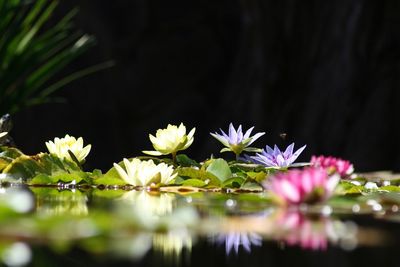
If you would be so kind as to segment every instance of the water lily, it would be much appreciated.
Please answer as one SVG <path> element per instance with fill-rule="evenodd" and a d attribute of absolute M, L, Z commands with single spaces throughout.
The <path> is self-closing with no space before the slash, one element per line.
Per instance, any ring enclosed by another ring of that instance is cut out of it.
<path fill-rule="evenodd" d="M 0 138 L 1 138 L 7 135 L 9 133 L 7 132 L 0 132 Z"/>
<path fill-rule="evenodd" d="M 328 176 L 326 170 L 319 168 L 306 168 L 301 170 L 299 169 L 290 170 L 286 172 L 281 172 L 270 178 L 263 184 L 265 188 L 270 190 L 270 191 L 279 201 L 281 203 L 285 205 L 307 203 L 312 203 L 328 199 L 333 193 L 334 190 L 339 181 L 340 177 L 338 175 Z"/>
<path fill-rule="evenodd" d="M 121 178 L 126 182 L 131 185 L 138 186 L 146 186 L 153 182 L 164 184 L 168 184 L 170 181 L 176 177 L 177 173 L 174 173 L 174 168 L 164 163 L 156 164 L 152 160 L 142 161 L 136 158 L 130 161 L 127 159 L 122 160 L 126 169 L 115 163 L 114 162 L 114 166 L 118 173 Z"/>
<path fill-rule="evenodd" d="M 353 166 L 349 161 L 338 158 L 337 158 L 330 156 L 324 156 L 320 155 L 322 156 L 312 156 L 311 161 L 311 165 L 315 166 L 316 167 L 320 167 L 326 169 L 329 174 L 337 173 L 342 177 L 347 177 L 352 174 L 354 170 Z"/>
<path fill-rule="evenodd" d="M 155 151 L 144 151 L 142 152 L 149 155 L 158 156 L 172 154 L 175 158 L 175 154 L 179 151 L 187 149 L 193 142 L 194 140 L 195 127 L 186 135 L 186 128 L 182 122 L 179 126 L 173 125 L 168 124 L 167 129 L 160 129 L 156 131 L 156 136 L 149 134 L 149 137 L 154 147 Z"/>
<path fill-rule="evenodd" d="M 60 158 L 65 159 L 72 161 L 76 161 L 71 157 L 71 152 L 75 158 L 81 163 L 82 163 L 89 153 L 91 149 L 91 145 L 90 144 L 84 147 L 83 146 L 83 141 L 82 137 L 76 138 L 67 134 L 64 138 L 55 138 L 54 141 L 50 141 L 46 142 L 46 147 L 50 153 L 55 155 Z"/>
<path fill-rule="evenodd" d="M 264 165 L 268 167 L 288 167 L 293 164 L 293 163 L 298 157 L 302 152 L 305 149 L 306 145 L 303 146 L 293 153 L 294 143 L 290 144 L 283 153 L 275 144 L 274 149 L 273 149 L 267 145 L 265 150 L 260 153 L 256 153 L 256 156 L 249 157 L 256 163 Z"/>
<path fill-rule="evenodd" d="M 215 133 L 210 133 L 212 136 L 222 143 L 225 147 L 219 152 L 226 152 L 230 151 L 234 152 L 238 156 L 242 151 L 253 152 L 259 152 L 261 149 L 250 147 L 252 143 L 265 134 L 265 132 L 256 133 L 254 136 L 250 136 L 254 127 L 250 127 L 243 135 L 242 126 L 241 124 L 236 131 L 232 123 L 230 123 L 229 128 L 229 136 L 220 128 L 221 134 Z"/>

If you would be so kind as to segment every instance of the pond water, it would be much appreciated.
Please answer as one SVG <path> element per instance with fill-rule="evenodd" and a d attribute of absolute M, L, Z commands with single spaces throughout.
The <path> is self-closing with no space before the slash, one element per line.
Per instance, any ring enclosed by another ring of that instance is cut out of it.
<path fill-rule="evenodd" d="M 398 249 L 400 241 L 398 194 L 384 195 L 362 201 L 347 197 L 339 197 L 325 204 L 285 209 L 276 207 L 264 199 L 263 193 L 235 193 L 197 192 L 186 190 L 179 192 L 131 191 L 87 188 L 78 190 L 55 187 L 1 186 L 0 191 L 0 259 L 5 266 L 192 266 L 290 266 L 301 263 L 308 266 L 362 266 L 371 265 L 398 266 Z"/>

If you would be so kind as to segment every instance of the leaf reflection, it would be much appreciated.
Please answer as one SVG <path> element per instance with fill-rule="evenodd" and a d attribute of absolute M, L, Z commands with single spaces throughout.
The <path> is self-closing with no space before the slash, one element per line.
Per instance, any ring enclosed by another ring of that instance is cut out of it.
<path fill-rule="evenodd" d="M 35 193 L 36 199 L 36 211 L 38 214 L 55 215 L 73 215 L 77 216 L 82 215 L 88 215 L 88 205 L 87 207 L 88 198 L 85 193 L 83 193 L 78 190 L 64 190 L 60 191 L 56 189 L 50 188 L 34 188 L 31 190 Z"/>

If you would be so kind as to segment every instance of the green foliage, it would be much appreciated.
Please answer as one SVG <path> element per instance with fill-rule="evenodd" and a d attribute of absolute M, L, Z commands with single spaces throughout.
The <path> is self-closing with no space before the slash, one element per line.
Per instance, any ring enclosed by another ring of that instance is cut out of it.
<path fill-rule="evenodd" d="M 110 66 L 110 63 L 100 64 L 71 74 L 58 80 L 53 78 L 70 63 L 89 49 L 94 43 L 93 37 L 74 30 L 72 20 L 78 11 L 74 9 L 57 22 L 51 28 L 48 24 L 58 4 L 57 0 L 40 0 L 36 1 L 20 0 L 0 0 L 0 114 L 14 113 L 23 108 L 51 101 L 51 94 L 70 82 L 81 77 Z"/>
<path fill-rule="evenodd" d="M 208 184 L 204 181 L 199 179 L 186 179 L 188 180 L 184 180 L 182 184 L 184 186 L 200 187 L 204 187 Z"/>
<path fill-rule="evenodd" d="M 233 177 L 226 180 L 222 183 L 222 187 L 225 188 L 240 188 L 245 181 L 245 179 L 241 177 Z"/>
<path fill-rule="evenodd" d="M 207 168 L 207 172 L 208 172 L 214 175 L 222 182 L 232 177 L 232 173 L 228 164 L 224 159 L 213 159 Z"/>
<path fill-rule="evenodd" d="M 81 170 L 79 166 L 73 162 L 61 159 L 53 155 L 43 153 L 33 156 L 28 156 L 13 148 L 2 147 L 0 155 L 0 162 L 3 163 L 2 168 L 2 173 L 12 180 L 25 182 L 29 184 L 39 184 L 43 185 L 52 184 L 57 184 L 58 182 L 69 183 L 73 182 L 77 184 L 83 182 L 90 183 L 89 175 Z"/>
<path fill-rule="evenodd" d="M 188 179 L 194 179 L 201 180 L 207 184 L 207 185 L 212 187 L 216 187 L 220 186 L 221 183 L 218 177 L 211 173 L 202 169 L 197 169 L 186 167 L 184 168 L 179 168 L 178 171 L 178 176 Z"/>
<path fill-rule="evenodd" d="M 201 167 L 201 165 L 199 163 L 192 159 L 187 156 L 188 155 L 183 154 L 179 154 L 176 156 L 176 160 L 179 166 L 186 167 L 193 167 L 191 166 L 197 167 Z"/>
<path fill-rule="evenodd" d="M 103 175 L 100 175 L 96 177 L 91 177 L 95 179 L 93 179 L 93 183 L 96 185 L 126 185 L 126 183 L 119 175 L 117 171 L 113 166 L 108 172 Z"/>

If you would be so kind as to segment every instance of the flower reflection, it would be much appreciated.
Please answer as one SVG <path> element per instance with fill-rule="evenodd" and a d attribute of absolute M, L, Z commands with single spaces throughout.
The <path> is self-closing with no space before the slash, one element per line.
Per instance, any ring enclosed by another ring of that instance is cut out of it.
<path fill-rule="evenodd" d="M 251 252 L 251 246 L 262 246 L 262 236 L 256 233 L 250 232 L 230 232 L 228 233 L 220 233 L 212 237 L 212 242 L 213 242 L 219 245 L 225 245 L 226 254 L 229 255 L 233 249 L 236 254 L 237 254 L 241 245 L 245 251 L 249 253 Z"/>
<path fill-rule="evenodd" d="M 279 221 L 282 228 L 285 232 L 284 241 L 289 245 L 299 245 L 302 249 L 321 250 L 325 250 L 328 245 L 328 240 L 327 236 L 328 230 L 331 226 L 330 221 L 323 220 L 319 220 L 313 221 L 304 217 L 301 213 L 297 212 L 291 212 L 285 214 Z"/>
<path fill-rule="evenodd" d="M 212 233 L 209 238 L 210 242 L 214 243 L 220 246 L 225 246 L 226 255 L 233 253 L 238 254 L 241 246 L 245 252 L 250 253 L 253 247 L 257 247 L 262 246 L 263 235 L 265 234 L 266 229 L 270 229 L 269 224 L 270 211 L 264 211 L 242 216 L 229 216 L 220 218 L 220 223 L 219 230 L 211 229 Z"/>
<path fill-rule="evenodd" d="M 185 229 L 176 230 L 170 231 L 166 233 L 157 233 L 153 235 L 153 249 L 156 251 L 161 252 L 163 256 L 170 259 L 174 259 L 179 260 L 181 255 L 184 250 L 190 255 L 193 243 L 191 234 Z"/>
<path fill-rule="evenodd" d="M 287 245 L 294 246 L 299 246 L 303 249 L 312 250 L 326 250 L 329 243 L 337 244 L 338 243 L 343 246 L 348 246 L 348 244 L 356 242 L 355 234 L 356 230 L 354 225 L 347 224 L 337 220 L 333 220 L 328 217 L 309 217 L 297 211 L 286 211 L 281 213 L 277 216 L 275 225 L 276 239 L 284 241 Z"/>
<path fill-rule="evenodd" d="M 176 198 L 174 194 L 154 192 L 149 192 L 141 190 L 142 191 L 130 191 L 124 194 L 120 199 L 136 205 L 135 207 L 143 211 L 143 215 L 147 214 L 158 217 L 166 215 L 171 214 L 175 205 L 175 200 Z"/>

